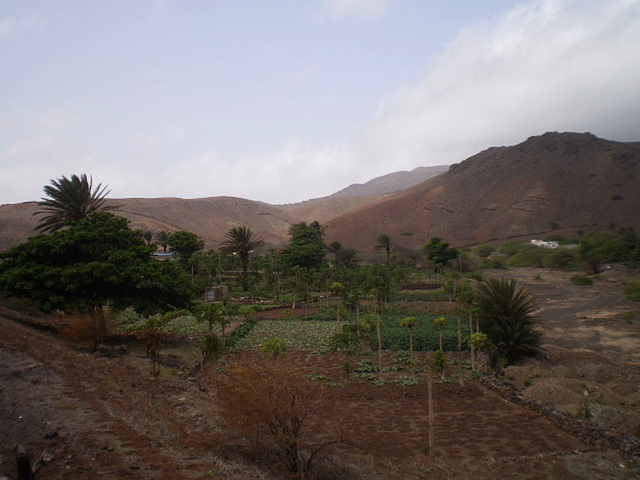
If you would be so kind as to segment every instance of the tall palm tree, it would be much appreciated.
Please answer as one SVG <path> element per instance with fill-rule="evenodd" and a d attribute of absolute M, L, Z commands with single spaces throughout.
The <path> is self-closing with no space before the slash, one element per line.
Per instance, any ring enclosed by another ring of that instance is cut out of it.
<path fill-rule="evenodd" d="M 500 367 L 500 362 L 506 361 L 509 365 L 524 355 L 532 355 L 541 351 L 543 333 L 538 329 L 539 319 L 533 314 L 537 307 L 534 298 L 522 288 L 517 288 L 516 280 L 494 279 L 489 279 L 479 285 L 477 289 L 478 294 L 476 300 L 479 311 L 480 329 L 487 335 L 491 349 L 489 353 L 491 362 L 494 367 Z"/>
<path fill-rule="evenodd" d="M 379 234 L 376 240 L 375 250 L 384 249 L 386 254 L 387 260 L 387 264 L 390 264 L 390 259 L 392 244 L 392 238 L 390 234 Z"/>
<path fill-rule="evenodd" d="M 157 232 L 156 232 L 155 236 L 158 243 L 163 249 L 163 253 L 167 253 L 167 250 L 169 242 L 170 232 L 169 232 L 165 230 L 161 230 Z"/>
<path fill-rule="evenodd" d="M 325 248 L 327 248 L 327 252 L 333 254 L 335 257 L 335 265 L 337 268 L 338 264 L 338 256 L 340 252 L 343 248 L 343 243 L 337 240 L 335 241 L 334 241 Z"/>
<path fill-rule="evenodd" d="M 51 180 L 51 184 L 44 187 L 45 195 L 38 204 L 42 209 L 34 213 L 34 215 L 45 215 L 36 229 L 45 233 L 54 232 L 71 225 L 97 211 L 109 211 L 118 209 L 118 206 L 109 206 L 105 205 L 108 189 L 99 184 L 93 189 L 92 179 L 84 173 L 79 177 L 75 174 L 68 178 L 64 176 L 57 180 Z"/>
<path fill-rule="evenodd" d="M 241 260 L 242 269 L 243 287 L 245 291 L 248 290 L 248 269 L 250 253 L 255 249 L 264 243 L 264 239 L 258 236 L 247 227 L 242 226 L 240 227 L 234 227 L 225 234 L 226 239 L 220 245 L 222 250 L 237 254 Z"/>

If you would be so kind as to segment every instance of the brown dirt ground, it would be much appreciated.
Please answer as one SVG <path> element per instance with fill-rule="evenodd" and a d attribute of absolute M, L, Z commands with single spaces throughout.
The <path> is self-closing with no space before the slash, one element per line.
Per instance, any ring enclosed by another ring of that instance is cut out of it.
<path fill-rule="evenodd" d="M 15 445 L 24 445 L 34 461 L 45 460 L 37 475 L 37 479 L 270 479 L 282 477 L 252 464 L 228 443 L 215 412 L 216 387 L 209 371 L 164 368 L 159 379 L 149 377 L 147 361 L 134 353 L 122 356 L 96 355 L 78 347 L 77 338 L 65 334 L 66 341 L 0 316 L 0 476 L 15 477 Z M 341 383 L 341 357 L 292 351 L 286 359 L 307 373 L 326 376 L 336 386 L 328 389 L 333 400 L 358 413 L 349 440 L 334 456 L 335 478 L 372 479 L 632 479 L 640 476 L 640 469 L 612 449 L 590 445 L 564 431 L 541 414 L 513 404 L 473 381 L 465 385 L 435 384 L 436 446 L 433 457 L 421 453 L 427 442 L 426 381 L 410 388 L 391 384 L 380 387 L 356 380 Z M 638 305 L 621 299 L 621 281 L 629 272 L 608 272 L 592 287 L 575 287 L 563 273 L 523 270 L 491 273 L 516 277 L 542 299 L 540 315 L 545 322 L 547 357 L 528 360 L 506 370 L 506 378 L 522 388 L 524 397 L 554 404 L 570 412 L 583 398 L 588 398 L 594 422 L 613 428 L 635 429 L 640 402 L 640 317 Z M 222 364 L 236 361 L 235 355 L 227 355 Z M 629 311 L 637 313 L 630 322 Z"/>

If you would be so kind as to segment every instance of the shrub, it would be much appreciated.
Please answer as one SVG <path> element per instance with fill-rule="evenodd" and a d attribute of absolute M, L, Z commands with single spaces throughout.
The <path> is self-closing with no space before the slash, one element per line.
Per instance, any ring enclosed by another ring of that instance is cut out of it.
<path fill-rule="evenodd" d="M 576 285 L 593 285 L 593 280 L 590 276 L 579 274 L 575 275 L 570 278 L 571 283 L 572 283 Z"/>
<path fill-rule="evenodd" d="M 219 413 L 239 442 L 246 443 L 255 453 L 299 478 L 312 478 L 312 470 L 335 448 L 339 446 L 342 430 L 346 423 L 335 409 L 335 403 L 328 400 L 326 387 L 296 372 L 291 365 L 277 361 L 261 363 L 249 362 L 236 364 L 222 380 L 219 391 Z M 323 426 L 314 421 L 314 412 L 322 412 Z M 317 435 L 320 426 L 324 432 L 333 432 L 323 437 Z"/>
<path fill-rule="evenodd" d="M 544 263 L 543 262 L 545 251 L 541 248 L 535 246 L 520 250 L 508 259 L 507 265 L 513 267 L 543 267 Z"/>
<path fill-rule="evenodd" d="M 640 301 L 640 281 L 632 280 L 634 281 L 628 281 L 625 286 L 624 293 L 628 299 L 636 301 Z"/>

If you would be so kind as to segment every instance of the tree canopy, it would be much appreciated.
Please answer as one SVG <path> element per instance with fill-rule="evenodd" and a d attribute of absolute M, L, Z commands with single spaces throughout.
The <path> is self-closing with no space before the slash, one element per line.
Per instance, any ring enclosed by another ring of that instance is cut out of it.
<path fill-rule="evenodd" d="M 326 252 L 326 245 L 324 241 L 325 228 L 316 221 L 309 224 L 305 222 L 301 222 L 291 225 L 289 232 L 291 239 L 289 245 L 284 249 L 283 254 L 286 264 L 290 267 L 299 267 L 309 269 L 314 269 L 318 268 L 322 265 Z"/>
<path fill-rule="evenodd" d="M 76 310 L 90 314 L 95 319 L 100 320 L 103 307 L 107 305 L 116 308 L 132 307 L 140 313 L 147 314 L 187 305 L 190 300 L 190 292 L 179 268 L 171 263 L 154 260 L 150 255 L 154 247 L 147 244 L 139 233 L 130 229 L 127 220 L 107 212 L 96 212 L 79 221 L 67 229 L 60 230 L 50 235 L 39 235 L 0 254 L 0 288 L 11 296 L 32 298 L 44 311 L 59 310 Z"/>
<path fill-rule="evenodd" d="M 428 258 L 435 266 L 443 267 L 447 265 L 449 261 L 457 258 L 459 253 L 456 249 L 450 248 L 449 243 L 443 242 L 441 238 L 433 237 L 428 244 L 424 247 Z"/>
<path fill-rule="evenodd" d="M 167 241 L 167 243 L 172 250 L 180 256 L 180 260 L 186 265 L 191 257 L 195 252 L 203 249 L 205 245 L 204 240 L 194 233 L 186 231 L 177 231 L 169 234 Z"/>
<path fill-rule="evenodd" d="M 252 232 L 250 228 L 243 226 L 239 227 L 234 227 L 225 234 L 225 239 L 221 244 L 221 250 L 233 253 L 239 256 L 242 268 L 243 286 L 245 292 L 248 288 L 248 269 L 250 253 L 264 243 L 264 239 Z"/>
<path fill-rule="evenodd" d="M 108 192 L 100 183 L 93 189 L 92 179 L 83 173 L 80 177 L 73 175 L 69 178 L 63 176 L 57 180 L 51 180 L 51 185 L 44 186 L 45 197 L 37 204 L 42 208 L 33 215 L 44 215 L 36 229 L 42 232 L 54 232 L 64 227 L 70 226 L 94 212 L 116 210 L 118 206 L 109 206 L 105 204 Z"/>

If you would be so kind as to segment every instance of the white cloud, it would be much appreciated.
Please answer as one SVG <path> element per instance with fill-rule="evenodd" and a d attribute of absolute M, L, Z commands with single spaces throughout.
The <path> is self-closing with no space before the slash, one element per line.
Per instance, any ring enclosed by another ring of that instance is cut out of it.
<path fill-rule="evenodd" d="M 605 1 L 540 0 L 516 8 L 495 22 L 475 26 L 461 32 L 434 64 L 422 82 L 401 92 L 384 104 L 358 140 L 359 155 L 392 165 L 392 169 L 428 164 L 444 164 L 459 161 L 490 145 L 510 144 L 549 130 L 591 131 L 597 135 L 629 140 L 640 130 L 640 64 L 637 60 L 640 48 L 640 2 L 627 0 Z M 624 117 L 626 125 L 610 121 L 617 115 Z"/>
<path fill-rule="evenodd" d="M 381 17 L 386 11 L 388 7 L 388 0 L 324 0 L 324 8 L 329 16 L 335 18 L 340 18 L 352 16 L 355 17 L 374 18 Z"/>

